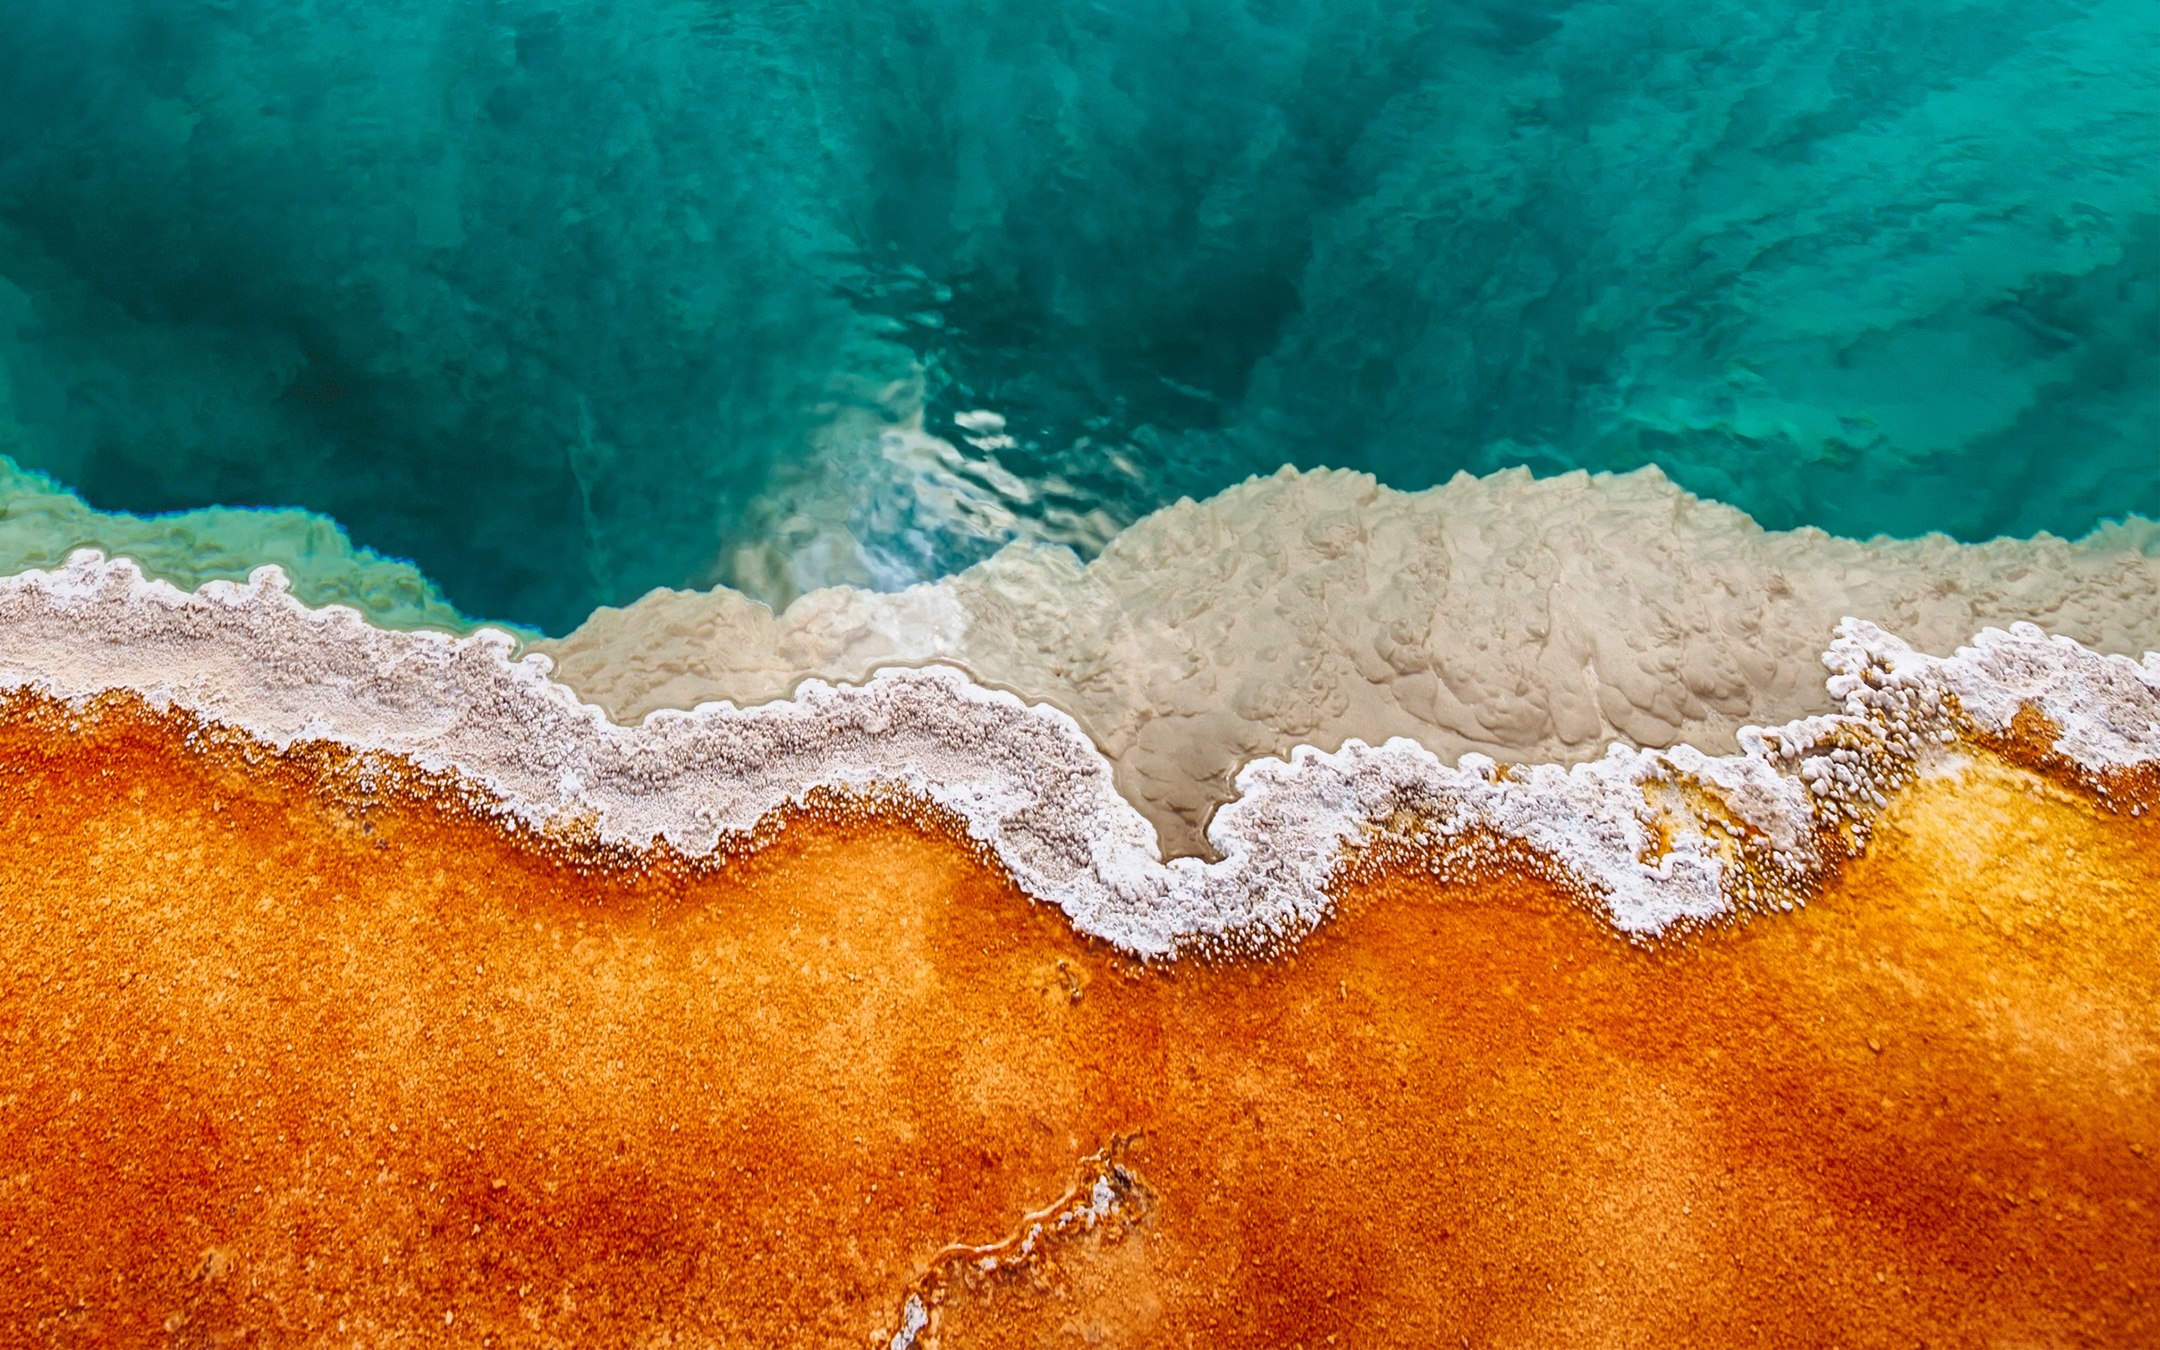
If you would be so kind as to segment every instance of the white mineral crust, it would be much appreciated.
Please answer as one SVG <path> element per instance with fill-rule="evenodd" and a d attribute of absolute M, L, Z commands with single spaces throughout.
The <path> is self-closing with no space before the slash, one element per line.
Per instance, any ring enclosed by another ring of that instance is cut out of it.
<path fill-rule="evenodd" d="M 950 666 L 877 670 L 857 686 L 804 682 L 791 698 L 746 708 L 718 701 L 621 725 L 553 679 L 547 657 L 514 659 L 510 637 L 377 630 L 345 607 L 308 608 L 292 597 L 278 568 L 186 593 L 86 550 L 59 569 L 0 578 L 0 684 L 73 700 L 122 689 L 281 746 L 321 739 L 462 775 L 527 823 L 587 817 L 605 840 L 709 853 L 812 789 L 907 789 L 957 814 L 1032 896 L 1061 906 L 1077 927 L 1145 957 L 1294 938 L 1325 917 L 1328 884 L 1351 851 L 1391 837 L 1432 854 L 1518 840 L 1565 874 L 1627 934 L 1648 935 L 1745 906 L 1788 904 L 1826 864 L 1821 841 L 1864 833 L 1892 790 L 1955 749 L 1959 729 L 1999 732 L 2030 702 L 2062 729 L 2057 752 L 2096 772 L 2160 762 L 2160 654 L 2138 664 L 2020 624 L 1946 658 L 1923 655 L 1871 624 L 1845 620 L 1824 659 L 1840 711 L 1740 734 L 1736 753 L 1612 746 L 1590 762 L 1506 768 L 1475 752 L 1453 767 L 1410 738 L 1293 751 L 1247 762 L 1206 834 L 1218 860 L 1164 859 L 1150 822 L 1113 788 L 1112 764 L 1067 713 L 980 685 Z M 1736 867 L 1743 842 L 1756 863 Z"/>

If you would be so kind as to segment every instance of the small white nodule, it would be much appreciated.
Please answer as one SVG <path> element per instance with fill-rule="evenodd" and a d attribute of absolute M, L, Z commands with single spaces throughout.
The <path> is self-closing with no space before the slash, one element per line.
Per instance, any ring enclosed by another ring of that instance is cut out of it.
<path fill-rule="evenodd" d="M 927 1326 L 929 1319 L 919 1296 L 911 1294 L 904 1307 L 902 1326 L 890 1343 L 890 1350 L 913 1350 L 916 1336 Z"/>

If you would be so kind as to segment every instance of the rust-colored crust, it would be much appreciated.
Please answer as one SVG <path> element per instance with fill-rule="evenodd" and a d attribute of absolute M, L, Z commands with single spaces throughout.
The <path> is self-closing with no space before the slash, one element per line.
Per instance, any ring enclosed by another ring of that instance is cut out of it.
<path fill-rule="evenodd" d="M 2160 806 L 2160 764 L 2148 762 L 2126 768 L 2093 771 L 2055 750 L 2062 734 L 2060 727 L 2030 703 L 2021 706 L 2005 730 L 1991 733 L 1972 724 L 1969 718 L 1961 718 L 1966 741 L 1991 753 L 2007 763 L 2028 770 L 2059 785 L 2091 795 L 2105 809 L 2145 816 Z"/>
<path fill-rule="evenodd" d="M 1874 847 L 1808 907 L 1643 950 L 1621 942 L 1549 880 L 1507 871 L 1450 879 L 1386 868 L 1342 889 L 1335 917 L 1277 961 L 1138 967 L 1083 939 L 931 816 L 825 800 L 774 823 L 757 850 L 706 863 L 595 852 L 574 838 L 511 830 L 455 785 L 309 748 L 283 755 L 117 697 L 81 712 L 18 695 L 0 716 L 0 1345 L 887 1345 L 910 1288 L 931 1292 L 944 1346 L 2152 1345 L 2160 1342 L 2160 825 L 1996 760 L 1909 789 L 1874 831 Z M 1121 1155 L 1140 1203 L 972 1278 L 954 1243 L 1006 1254 L 1020 1217 L 1056 1204 L 1112 1140 L 1140 1135 Z"/>

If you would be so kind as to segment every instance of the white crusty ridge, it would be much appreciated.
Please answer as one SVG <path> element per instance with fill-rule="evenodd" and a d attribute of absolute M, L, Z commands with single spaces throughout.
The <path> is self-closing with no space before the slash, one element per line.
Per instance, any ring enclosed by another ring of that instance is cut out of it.
<path fill-rule="evenodd" d="M 1953 658 L 1925 657 L 1872 625 L 1848 620 L 1825 659 L 1842 712 L 1743 734 L 1738 754 L 1612 749 L 1592 763 L 1506 768 L 1475 754 L 1453 769 L 1407 738 L 1252 762 L 1236 777 L 1240 796 L 1216 814 L 1208 835 L 1221 860 L 1162 859 L 1152 828 L 1113 788 L 1108 762 L 1067 715 L 976 684 L 951 667 L 880 671 L 857 687 L 806 683 L 794 699 L 745 709 L 719 702 L 621 727 L 551 678 L 545 657 L 513 661 L 507 635 L 380 631 L 344 607 L 308 608 L 292 597 L 276 567 L 188 594 L 86 550 L 59 570 L 0 578 L 0 688 L 31 687 L 67 699 L 123 688 L 279 745 L 322 739 L 466 776 L 527 822 L 590 816 L 605 840 L 707 853 L 813 788 L 913 790 L 957 814 L 1033 896 L 1060 905 L 1080 929 L 1150 958 L 1198 948 L 1264 946 L 1307 930 L 1325 915 L 1328 883 L 1349 856 L 1374 843 L 1420 850 L 1439 869 L 1516 840 L 1557 868 L 1629 935 L 1802 899 L 1838 856 L 1859 847 L 1888 794 L 1969 735 L 2006 732 L 2020 707 L 2034 703 L 2063 729 L 2056 751 L 2097 772 L 2160 763 L 2160 660 L 2101 656 L 2030 626 L 1987 632 Z"/>

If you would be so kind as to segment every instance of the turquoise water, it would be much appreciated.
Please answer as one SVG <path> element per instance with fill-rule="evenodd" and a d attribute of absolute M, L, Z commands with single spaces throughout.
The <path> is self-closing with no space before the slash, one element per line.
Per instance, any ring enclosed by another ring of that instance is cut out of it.
<path fill-rule="evenodd" d="M 0 11 L 0 451 L 109 512 L 303 506 L 343 525 L 323 558 L 410 557 L 460 610 L 558 631 L 656 585 L 731 583 L 776 600 L 824 581 L 893 586 L 951 571 L 1020 536 L 1092 548 L 1148 510 L 1286 463 L 1364 468 L 1402 489 L 1518 463 L 1541 473 L 1650 463 L 1775 527 L 1814 522 L 1839 533 L 2080 534 L 2104 516 L 2160 512 L 2160 7 L 2150 2 L 1382 3 L 1376 0 L 542 2 L 538 0 L 13 0 Z"/>

